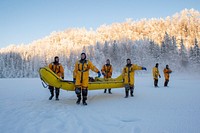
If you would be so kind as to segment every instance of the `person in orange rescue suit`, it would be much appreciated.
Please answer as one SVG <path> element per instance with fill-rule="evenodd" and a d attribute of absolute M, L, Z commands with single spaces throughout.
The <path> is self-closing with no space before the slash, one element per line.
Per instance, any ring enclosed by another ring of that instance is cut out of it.
<path fill-rule="evenodd" d="M 157 62 L 154 68 L 153 66 L 152 72 L 154 80 L 154 87 L 158 87 L 158 77 L 161 78 L 158 67 L 159 65 Z"/>
<path fill-rule="evenodd" d="M 136 64 L 131 64 L 131 60 L 129 59 L 127 59 L 127 63 L 125 67 L 123 68 L 122 73 L 123 82 L 125 87 L 125 98 L 127 98 L 129 94 L 129 90 L 130 90 L 130 94 L 132 98 L 134 95 L 133 96 L 134 88 L 134 78 L 135 70 L 148 70 L 144 67 L 139 66 Z"/>
<path fill-rule="evenodd" d="M 75 92 L 78 98 L 77 102 L 75 103 L 80 104 L 81 98 L 81 94 L 82 92 L 82 97 L 83 97 L 82 101 L 83 105 L 87 105 L 86 101 L 87 99 L 88 89 L 89 75 L 89 71 L 90 69 L 95 72 L 98 73 L 98 77 L 102 76 L 101 75 L 100 71 L 94 66 L 90 60 L 86 60 L 86 55 L 85 53 L 81 53 L 81 59 L 79 60 L 75 63 L 75 67 L 73 73 L 73 80 L 75 84 Z"/>
<path fill-rule="evenodd" d="M 108 58 L 106 61 L 106 64 L 102 66 L 102 70 L 100 71 L 102 71 L 102 75 L 103 75 L 105 80 L 109 78 L 111 78 L 113 69 L 112 68 L 112 64 L 111 66 L 110 61 Z M 111 88 L 108 89 L 109 94 L 113 94 L 111 92 Z M 104 93 L 106 93 L 107 89 L 106 90 L 105 88 Z"/>
<path fill-rule="evenodd" d="M 49 68 L 57 75 L 63 79 L 64 79 L 64 70 L 62 64 L 59 63 L 59 57 L 57 56 L 54 57 L 54 62 L 53 62 L 49 64 Z M 52 87 L 54 86 L 49 86 L 49 88 L 51 95 L 49 98 L 49 100 L 53 100 L 52 99 L 54 96 L 54 91 L 55 89 L 56 100 L 60 100 L 59 99 L 60 88 Z"/>
<path fill-rule="evenodd" d="M 172 74 L 172 71 L 169 67 L 169 65 L 166 65 L 166 68 L 163 70 L 165 79 L 164 86 L 165 87 L 169 86 L 168 85 L 170 74 L 171 72 Z"/>

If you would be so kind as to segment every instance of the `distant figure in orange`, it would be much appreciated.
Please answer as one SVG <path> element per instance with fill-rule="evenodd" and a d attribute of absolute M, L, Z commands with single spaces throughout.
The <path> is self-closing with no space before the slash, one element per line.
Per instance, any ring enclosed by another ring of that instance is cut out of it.
<path fill-rule="evenodd" d="M 153 66 L 152 72 L 154 80 L 154 86 L 157 87 L 158 87 L 158 77 L 161 78 L 158 67 L 159 65 L 157 62 L 154 68 Z"/>
<path fill-rule="evenodd" d="M 113 69 L 112 70 L 112 65 L 110 64 L 110 60 L 108 59 L 107 58 L 106 62 L 105 66 L 104 64 L 101 70 L 102 72 L 103 77 L 104 75 L 104 79 L 106 79 L 111 78 Z M 109 88 L 108 91 L 109 94 L 113 94 L 111 92 L 111 88 Z M 106 90 L 105 88 L 104 93 L 106 93 L 107 89 Z"/>
<path fill-rule="evenodd" d="M 167 67 L 163 70 L 165 79 L 164 86 L 164 87 L 168 87 L 169 77 L 170 77 L 170 73 L 172 73 L 172 70 L 170 69 L 168 65 L 165 66 Z"/>

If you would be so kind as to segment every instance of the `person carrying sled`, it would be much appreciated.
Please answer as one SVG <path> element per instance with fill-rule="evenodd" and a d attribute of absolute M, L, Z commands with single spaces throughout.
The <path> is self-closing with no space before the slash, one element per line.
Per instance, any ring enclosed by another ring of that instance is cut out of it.
<path fill-rule="evenodd" d="M 134 75 L 136 70 L 148 70 L 144 67 L 139 66 L 136 64 L 131 64 L 131 60 L 129 59 L 125 60 L 127 61 L 127 63 L 125 67 L 123 68 L 122 73 L 123 82 L 125 87 L 125 98 L 127 98 L 129 94 L 129 90 L 130 90 L 130 94 L 132 98 L 134 95 L 133 96 L 134 88 Z"/>
<path fill-rule="evenodd" d="M 57 56 L 54 57 L 54 62 L 53 62 L 49 64 L 49 68 L 57 75 L 63 79 L 64 79 L 64 70 L 62 64 L 59 63 L 59 57 Z M 54 96 L 54 91 L 55 89 L 56 99 L 56 100 L 60 100 L 59 99 L 60 88 L 52 87 L 54 86 L 49 86 L 49 88 L 51 95 L 49 98 L 49 100 L 53 100 L 52 99 Z"/>
<path fill-rule="evenodd" d="M 154 68 L 153 66 L 152 72 L 154 81 L 154 87 L 158 87 L 158 77 L 161 78 L 158 67 L 159 65 L 157 62 Z"/>
<path fill-rule="evenodd" d="M 90 68 L 93 71 L 98 73 L 98 77 L 102 76 L 101 75 L 100 71 L 94 66 L 90 60 L 86 60 L 86 55 L 85 53 L 81 53 L 81 59 L 75 63 L 75 65 L 73 73 L 73 80 L 75 84 L 75 92 L 78 98 L 77 102 L 75 103 L 80 104 L 81 98 L 81 94 L 82 92 L 82 97 L 83 97 L 82 101 L 83 105 L 87 105 L 86 100 L 87 100 L 88 88 L 89 72 Z"/>
<path fill-rule="evenodd" d="M 111 78 L 112 74 L 112 69 L 113 71 L 112 66 L 110 63 L 110 61 L 108 58 L 106 61 L 106 64 L 102 66 L 101 72 L 102 70 L 102 75 L 103 75 L 105 80 L 108 80 L 106 79 Z M 109 94 L 113 94 L 111 92 L 111 88 L 108 89 Z M 104 93 L 106 93 L 107 89 L 106 90 L 105 88 Z"/>
<path fill-rule="evenodd" d="M 171 72 L 172 74 L 172 71 L 167 64 L 166 67 L 163 71 L 165 79 L 164 86 L 165 87 L 169 86 L 168 85 L 170 74 Z"/>

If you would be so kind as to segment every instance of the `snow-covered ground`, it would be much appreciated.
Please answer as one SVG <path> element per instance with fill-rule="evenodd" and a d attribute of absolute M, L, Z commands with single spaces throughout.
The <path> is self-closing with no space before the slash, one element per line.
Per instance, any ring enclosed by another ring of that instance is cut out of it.
<path fill-rule="evenodd" d="M 200 103 L 199 105 L 200 98 L 200 76 L 193 76 L 172 74 L 171 77 L 168 88 L 163 88 L 163 76 L 159 81 L 159 88 L 153 88 L 153 81 L 151 75 L 145 74 L 141 75 L 136 75 L 135 84 L 135 97 L 124 98 L 124 88 L 116 89 L 112 90 L 113 94 L 104 94 L 103 90 L 93 91 L 89 91 L 88 102 L 88 106 L 78 105 L 75 104 L 77 98 L 74 92 L 68 92 L 61 89 L 60 101 L 48 100 L 50 94 L 48 89 L 42 87 L 41 82 L 39 78 L 31 79 L 0 79 L 0 133 L 200 133 Z"/>

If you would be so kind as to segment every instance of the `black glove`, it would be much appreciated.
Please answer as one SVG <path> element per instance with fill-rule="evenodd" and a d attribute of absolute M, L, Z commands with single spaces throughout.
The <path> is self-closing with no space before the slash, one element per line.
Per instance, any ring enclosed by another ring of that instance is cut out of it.
<path fill-rule="evenodd" d="M 103 76 L 106 76 L 105 73 L 102 73 Z"/>
<path fill-rule="evenodd" d="M 101 75 L 100 71 L 99 73 L 98 71 L 98 77 L 102 76 Z"/>
<path fill-rule="evenodd" d="M 73 83 L 77 82 L 76 81 L 76 78 L 73 78 Z"/>
<path fill-rule="evenodd" d="M 161 78 L 160 74 L 159 77 L 160 78 Z"/>
<path fill-rule="evenodd" d="M 142 67 L 142 70 L 147 70 L 147 68 L 146 67 Z"/>
<path fill-rule="evenodd" d="M 64 79 L 64 76 L 61 78 Z"/>

